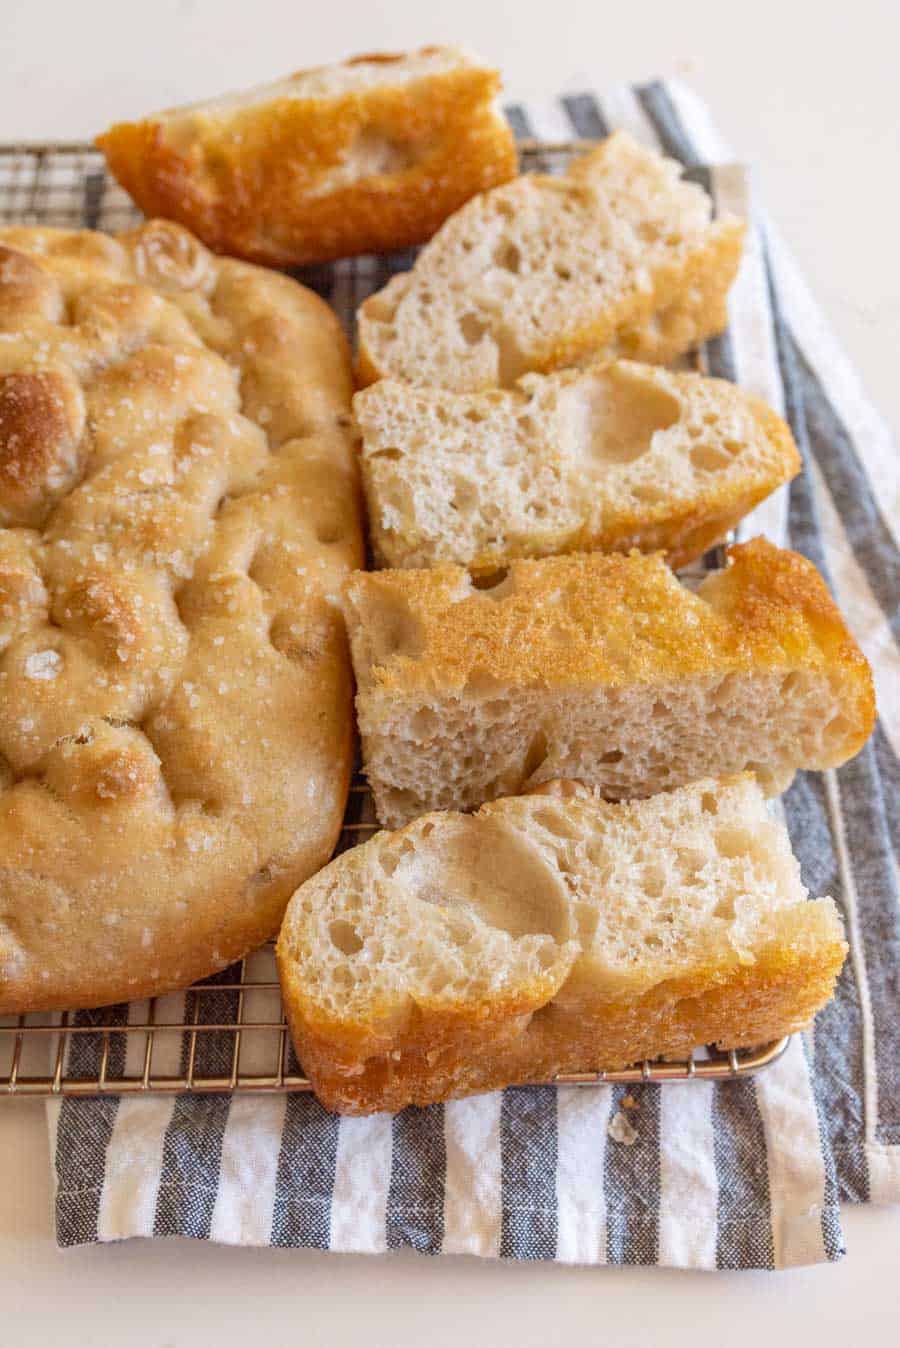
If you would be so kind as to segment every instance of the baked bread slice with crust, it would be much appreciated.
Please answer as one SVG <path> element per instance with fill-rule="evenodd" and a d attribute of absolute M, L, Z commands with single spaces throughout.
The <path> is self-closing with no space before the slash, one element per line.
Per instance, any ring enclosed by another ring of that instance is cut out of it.
<path fill-rule="evenodd" d="M 557 777 L 582 779 L 613 799 L 650 795 L 703 777 L 752 770 L 770 793 L 784 789 L 798 768 L 833 768 L 859 751 L 872 729 L 875 708 L 871 672 L 813 564 L 796 554 L 758 539 L 729 549 L 727 568 L 710 574 L 695 592 L 677 580 L 660 555 L 585 554 L 513 562 L 504 578 L 474 579 L 460 567 L 356 573 L 346 585 L 345 607 L 357 684 L 357 708 L 365 768 L 381 824 L 393 828 L 433 809 L 467 809 Z"/>
<path fill-rule="evenodd" d="M 588 155 L 574 162 L 564 177 L 528 174 L 476 197 L 450 218 L 420 253 L 412 270 L 397 276 L 362 303 L 358 314 L 360 383 L 389 378 L 462 392 L 512 386 L 521 375 L 620 357 L 666 364 L 727 325 L 726 297 L 740 262 L 745 224 L 731 214 L 712 220 L 710 198 L 701 188 L 681 178 L 681 167 L 618 131 Z"/>
<path fill-rule="evenodd" d="M 383 380 L 355 395 L 352 409 L 362 436 L 361 461 L 374 551 L 380 565 L 405 568 L 456 562 L 477 573 L 495 570 L 514 559 L 578 551 L 664 551 L 671 566 L 682 566 L 722 539 L 758 502 L 800 471 L 801 462 L 789 428 L 767 405 L 725 381 L 621 361 L 588 369 L 522 377 L 513 389 L 464 394 Z"/>
<path fill-rule="evenodd" d="M 114 126 L 96 139 L 113 174 L 146 214 L 166 216 L 188 226 L 211 248 L 273 266 L 293 266 L 362 253 L 386 251 L 422 243 L 472 195 L 506 181 L 517 172 L 517 157 L 512 132 L 496 103 L 499 73 L 453 47 L 427 47 L 409 54 L 367 54 L 342 63 L 301 71 L 276 83 Z"/>
<path fill-rule="evenodd" d="M 0 1013 L 102 1005 L 182 987 L 252 950 L 276 931 L 291 892 L 330 857 L 341 826 L 353 756 L 351 669 L 338 597 L 347 574 L 363 563 L 358 482 L 350 414 L 350 355 L 337 319 L 320 299 L 289 278 L 211 254 L 179 226 L 157 220 L 123 236 L 25 227 L 0 230 L 0 684 Z"/>
<path fill-rule="evenodd" d="M 707 780 L 637 802 L 608 804 L 594 791 L 566 781 L 541 794 L 495 801 L 472 815 L 434 813 L 344 853 L 297 891 L 288 908 L 276 949 L 284 1001 L 297 1054 L 319 1098 L 331 1109 L 352 1114 L 392 1110 L 571 1072 L 621 1068 L 646 1058 L 687 1054 L 701 1043 L 736 1049 L 770 1041 L 805 1025 L 830 996 L 848 946 L 832 899 L 808 900 L 784 825 L 768 813 L 759 785 L 745 776 L 722 782 Z"/>

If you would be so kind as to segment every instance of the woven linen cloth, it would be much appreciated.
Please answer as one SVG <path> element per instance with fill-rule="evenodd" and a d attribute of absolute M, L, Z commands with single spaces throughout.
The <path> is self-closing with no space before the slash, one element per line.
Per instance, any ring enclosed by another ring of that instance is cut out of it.
<path fill-rule="evenodd" d="M 900 1201 L 900 1022 L 897 979 L 900 966 L 896 869 L 900 735 L 897 556 L 900 503 L 895 447 L 768 219 L 749 203 L 746 180 L 698 98 L 678 83 L 655 83 L 602 95 L 585 93 L 507 110 L 518 137 L 553 141 L 602 136 L 618 125 L 677 159 L 710 191 L 718 210 L 732 209 L 751 219 L 743 264 L 730 299 L 730 329 L 706 347 L 707 368 L 762 396 L 789 420 L 806 465 L 803 475 L 762 504 L 740 528 L 742 538 L 762 533 L 807 555 L 823 571 L 875 671 L 881 720 L 860 756 L 835 772 L 800 775 L 781 802 L 810 892 L 832 895 L 844 911 L 851 951 L 832 1002 L 776 1063 L 752 1079 L 627 1087 L 533 1087 L 371 1118 L 339 1120 L 308 1095 L 66 1099 L 48 1104 L 58 1241 L 62 1247 L 134 1236 L 180 1235 L 220 1242 L 378 1252 L 393 1248 L 568 1262 L 723 1268 L 775 1268 L 833 1260 L 842 1255 L 841 1203 Z M 215 1033 L 199 1035 L 197 1070 L 229 1072 L 231 1043 Z M 100 1036 L 75 1036 L 68 1069 L 96 1071 Z M 233 1017 L 236 993 L 227 990 L 203 1000 L 204 1019 Z M 140 1022 L 147 1004 L 93 1014 L 106 1023 Z M 130 1051 L 115 1036 L 106 1075 L 122 1073 Z M 174 1022 L 191 1013 L 183 996 L 170 999 Z"/>

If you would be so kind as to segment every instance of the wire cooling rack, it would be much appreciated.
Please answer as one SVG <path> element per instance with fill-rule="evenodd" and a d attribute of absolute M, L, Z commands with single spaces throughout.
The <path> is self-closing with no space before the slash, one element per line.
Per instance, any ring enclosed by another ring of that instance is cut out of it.
<path fill-rule="evenodd" d="M 240 962 L 183 992 L 98 1010 L 0 1018 L 0 1096 L 19 1097 L 115 1094 L 250 1092 L 303 1092 L 312 1089 L 293 1053 L 281 1002 L 271 942 Z M 123 230 L 142 219 L 127 196 L 106 174 L 102 156 L 88 144 L 0 144 L 0 223 Z M 621 1071 L 572 1073 L 555 1078 L 561 1084 L 637 1083 L 692 1079 L 718 1080 L 745 1077 L 774 1062 L 787 1048 L 787 1038 L 759 1048 L 723 1053 L 704 1048 L 685 1060 L 645 1062 Z M 414 250 L 385 256 L 359 257 L 297 271 L 297 278 L 323 296 L 335 308 L 352 338 L 353 317 L 360 302 L 413 263 Z M 362 842 L 378 829 L 366 781 L 357 773 L 351 788 L 337 852 Z M 590 141 L 550 145 L 527 142 L 519 146 L 523 168 L 558 174 Z M 682 576 L 697 578 L 722 560 L 715 552 Z M 707 367 L 707 352 L 699 352 L 697 365 Z"/>

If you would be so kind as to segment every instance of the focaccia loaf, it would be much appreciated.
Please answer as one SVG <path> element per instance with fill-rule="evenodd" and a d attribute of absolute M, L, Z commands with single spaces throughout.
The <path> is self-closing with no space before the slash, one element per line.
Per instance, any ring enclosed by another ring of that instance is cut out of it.
<path fill-rule="evenodd" d="M 347 573 L 362 562 L 358 492 L 349 413 L 350 357 L 337 320 L 323 302 L 288 278 L 213 256 L 181 227 L 157 220 L 123 236 L 22 227 L 0 230 L 0 677 L 0 1012 L 97 1005 L 180 987 L 227 964 L 275 932 L 290 892 L 330 856 L 342 819 L 352 759 L 351 677 L 338 596 Z"/>
<path fill-rule="evenodd" d="M 528 174 L 476 197 L 451 217 L 419 255 L 412 270 L 394 277 L 384 288 L 364 301 L 359 311 L 359 376 L 363 384 L 385 377 L 463 392 L 510 386 L 522 375 L 617 356 L 665 364 L 727 325 L 726 296 L 740 262 L 744 224 L 733 215 L 711 220 L 711 200 L 701 188 L 680 178 L 680 166 L 618 131 L 559 177 Z"/>
<path fill-rule="evenodd" d="M 435 813 L 345 853 L 300 888 L 288 907 L 277 949 L 284 999 L 297 1054 L 320 1099 L 331 1109 L 352 1113 L 392 1110 L 570 1072 L 620 1068 L 663 1055 L 685 1056 L 702 1043 L 734 1048 L 764 1043 L 805 1025 L 830 996 L 847 949 L 833 900 L 808 901 L 784 825 L 769 815 L 758 784 L 744 777 L 723 782 L 708 780 L 639 802 L 612 805 L 575 783 L 557 783 L 548 793 L 497 801 L 470 815 Z"/>
<path fill-rule="evenodd" d="M 729 549 L 727 568 L 709 575 L 695 594 L 675 577 L 659 555 L 577 555 L 513 562 L 505 576 L 479 581 L 457 566 L 355 574 L 348 584 L 345 606 L 351 639 L 364 762 L 381 824 L 392 828 L 432 809 L 466 809 L 556 777 L 576 778 L 598 786 L 610 799 L 648 795 L 700 778 L 752 769 L 770 792 L 784 789 L 797 769 L 835 767 L 857 752 L 870 733 L 875 713 L 871 672 L 814 566 L 798 555 L 758 539 Z"/>
<path fill-rule="evenodd" d="M 722 539 L 758 502 L 800 470 L 800 459 L 789 428 L 767 405 L 725 381 L 622 361 L 585 370 L 526 376 L 512 389 L 463 394 L 383 380 L 356 395 L 352 408 L 362 434 L 362 469 L 375 554 L 381 565 L 417 568 L 452 561 L 479 573 L 493 570 L 516 558 L 586 550 L 664 550 L 671 566 L 682 566 Z"/>
<path fill-rule="evenodd" d="M 368 54 L 343 63 L 301 71 L 280 82 L 114 126 L 97 140 L 113 173 L 146 214 L 167 216 L 189 227 L 212 248 L 271 265 L 288 266 L 410 246 L 427 240 L 449 215 L 473 195 L 513 177 L 518 162 L 512 132 L 496 104 L 499 75 L 453 47 L 428 47 L 406 55 Z"/>

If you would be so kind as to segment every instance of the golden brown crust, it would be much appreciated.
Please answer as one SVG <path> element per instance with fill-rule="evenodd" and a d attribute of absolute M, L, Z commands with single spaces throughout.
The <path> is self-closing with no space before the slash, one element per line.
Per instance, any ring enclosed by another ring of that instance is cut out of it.
<path fill-rule="evenodd" d="M 355 661 L 360 692 L 417 693 L 438 687 L 445 691 L 463 688 L 475 669 L 504 685 L 543 687 L 623 686 L 649 679 L 674 682 L 692 675 L 728 670 L 778 668 L 793 662 L 808 668 L 833 668 L 855 695 L 847 714 L 858 729 L 858 749 L 872 730 L 874 703 L 870 670 L 815 567 L 803 557 L 759 538 L 729 548 L 727 569 L 711 575 L 697 596 L 687 592 L 658 555 L 577 555 L 513 562 L 499 588 L 476 590 L 461 567 L 356 574 L 348 583 L 349 604 L 383 609 L 396 618 L 395 649 L 375 652 L 371 661 Z"/>
<path fill-rule="evenodd" d="M 20 228 L 0 230 L 0 324 L 8 333 L 0 359 L 0 419 L 6 432 L 0 475 L 0 734 L 0 1012 L 96 1005 L 182 986 L 228 963 L 272 934 L 294 887 L 328 859 L 340 827 L 352 759 L 351 678 L 337 599 L 346 571 L 362 562 L 357 476 L 349 421 L 350 357 L 336 318 L 319 299 L 286 278 L 213 256 L 175 224 L 153 222 L 117 239 L 85 232 Z"/>
<path fill-rule="evenodd" d="M 582 778 L 615 799 L 644 796 L 710 776 L 752 770 L 768 794 L 784 791 L 796 770 L 837 767 L 860 750 L 875 723 L 872 674 L 813 565 L 760 539 L 729 550 L 729 566 L 708 576 L 696 593 L 675 578 L 659 554 L 588 554 L 512 562 L 505 576 L 474 583 L 461 567 L 358 574 L 348 583 L 345 606 L 357 683 L 357 709 L 365 765 L 381 824 L 395 827 L 432 809 L 467 809 L 555 776 Z"/>
<path fill-rule="evenodd" d="M 513 177 L 518 163 L 511 131 L 492 105 L 500 82 L 496 71 L 465 64 L 406 83 L 388 84 L 329 97 L 280 97 L 224 112 L 196 110 L 189 139 L 173 135 L 173 114 L 116 125 L 97 139 L 115 176 L 146 214 L 166 216 L 188 226 L 213 250 L 276 266 L 292 266 L 370 251 L 386 251 L 424 242 L 469 196 Z M 376 142 L 375 170 L 348 182 L 340 180 L 341 165 L 368 136 Z M 347 63 L 403 61 L 402 57 L 383 55 Z M 388 163 L 379 172 L 377 146 L 387 147 Z"/>
<path fill-rule="evenodd" d="M 12 370 L 0 376 L 0 524 L 38 525 L 55 500 L 67 490 L 79 468 L 78 447 L 83 435 L 85 417 L 84 400 L 78 382 L 64 369 Z"/>
<path fill-rule="evenodd" d="M 801 884 L 773 862 L 755 924 L 746 925 L 749 909 L 724 938 L 708 919 L 735 897 L 723 876 L 705 903 L 691 899 L 692 921 L 665 953 L 659 932 L 654 946 L 638 943 L 617 959 L 611 955 L 624 914 L 603 925 L 603 908 L 618 906 L 615 852 L 647 816 L 641 804 L 610 805 L 579 783 L 553 782 L 526 798 L 499 800 L 466 817 L 435 813 L 346 853 L 300 891 L 288 911 L 276 951 L 286 1013 L 297 1053 L 318 1097 L 331 1109 L 350 1114 L 397 1109 L 573 1072 L 617 1069 L 664 1055 L 686 1056 L 701 1043 L 736 1049 L 765 1043 L 805 1026 L 830 997 L 847 952 L 841 921 L 832 900 L 806 901 Z M 474 910 L 486 922 L 517 931 L 515 913 L 528 914 L 526 931 L 555 932 L 555 954 L 536 967 L 499 963 L 497 978 L 481 983 L 477 954 L 460 976 L 455 951 L 447 959 L 457 978 L 416 976 L 415 952 L 401 959 L 404 940 L 428 942 L 432 904 L 439 920 Z M 489 891 L 485 844 L 473 841 L 474 826 L 492 820 L 536 846 L 545 823 L 562 842 L 554 863 L 542 849 L 511 883 L 517 900 L 510 906 L 480 906 Z M 730 815 L 727 789 L 742 786 L 735 780 L 699 783 L 694 789 L 713 835 L 717 826 L 755 833 L 754 814 Z M 348 967 L 329 965 L 334 913 L 347 913 L 358 943 L 349 957 L 365 961 L 358 985 L 341 996 Z M 542 907 L 540 869 L 547 864 L 573 906 L 571 926 L 554 906 Z M 453 860 L 452 837 L 465 823 L 471 842 L 462 870 Z M 758 898 L 751 867 L 737 871 L 741 905 Z M 688 836 L 702 850 L 702 833 L 676 834 L 671 838 L 675 852 Z M 548 825 L 535 796 L 558 802 Z M 579 838 L 589 839 L 586 864 L 569 845 Z M 418 853 L 421 864 L 397 882 L 399 868 Z M 779 841 L 757 835 L 757 845 L 777 854 Z M 377 982 L 377 961 L 384 961 L 394 975 Z M 662 901 L 663 928 L 677 920 Z M 693 925 L 694 944 L 681 944 Z M 678 793 L 642 805 L 674 801 Z M 587 874 L 597 855 L 598 874 Z"/>
<path fill-rule="evenodd" d="M 532 1081 L 546 1081 L 558 1073 L 621 1069 L 648 1058 L 688 1056 L 698 1045 L 716 1042 L 723 1049 L 750 1047 L 769 1042 L 808 1024 L 832 994 L 848 948 L 837 933 L 831 942 L 775 941 L 750 968 L 734 967 L 718 986 L 692 988 L 664 984 L 636 1000 L 599 1005 L 592 1013 L 552 1007 L 547 1010 L 491 1005 L 465 1016 L 429 1015 L 427 1010 L 415 1017 L 410 1031 L 379 1054 L 369 1054 L 369 1043 L 348 1044 L 345 1029 L 316 1022 L 305 1013 L 304 992 L 288 959 L 280 958 L 279 969 L 290 1030 L 297 1054 L 318 1098 L 327 1108 L 348 1115 L 400 1109 Z"/>

